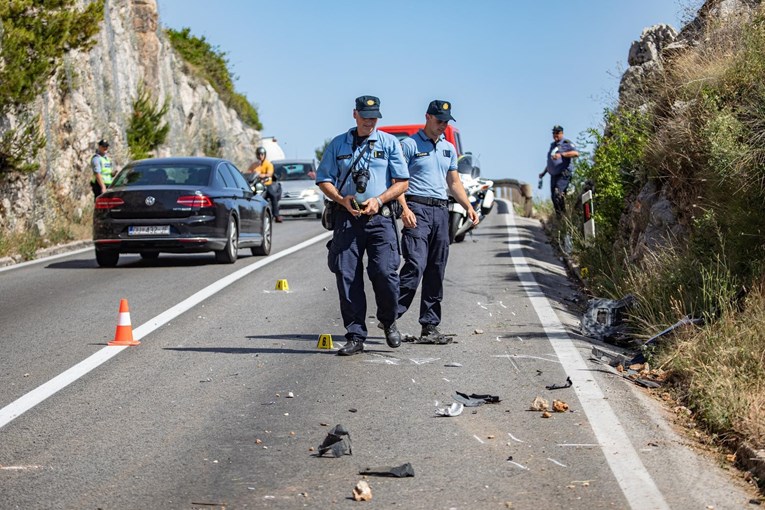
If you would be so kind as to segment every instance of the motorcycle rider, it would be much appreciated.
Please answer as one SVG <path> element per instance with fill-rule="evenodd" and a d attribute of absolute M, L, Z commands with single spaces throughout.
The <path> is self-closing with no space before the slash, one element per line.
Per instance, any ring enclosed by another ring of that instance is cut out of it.
<path fill-rule="evenodd" d="M 266 199 L 270 201 L 275 222 L 282 222 L 283 220 L 279 213 L 279 201 L 281 197 L 281 187 L 279 183 L 275 181 L 273 177 L 274 171 L 273 163 L 266 159 L 266 150 L 262 147 L 257 147 L 256 152 L 257 159 L 248 169 L 248 173 L 257 173 L 266 189 L 264 194 Z"/>
<path fill-rule="evenodd" d="M 476 226 L 480 220 L 469 201 L 458 173 L 458 162 L 456 148 L 444 138 L 443 134 L 450 120 L 454 120 L 450 101 L 434 100 L 429 104 L 425 116 L 425 127 L 402 141 L 403 154 L 408 164 L 410 179 L 407 194 L 398 198 L 403 210 L 401 217 L 404 227 L 402 231 L 402 252 L 405 262 L 400 271 L 400 295 L 398 303 L 398 318 L 408 310 L 422 279 L 419 319 L 422 328 L 418 343 L 445 344 L 451 342 L 451 338 L 441 334 L 437 328 L 441 321 L 441 303 L 443 296 L 443 282 L 449 249 L 449 220 L 447 191 L 467 210 L 470 221 Z"/>

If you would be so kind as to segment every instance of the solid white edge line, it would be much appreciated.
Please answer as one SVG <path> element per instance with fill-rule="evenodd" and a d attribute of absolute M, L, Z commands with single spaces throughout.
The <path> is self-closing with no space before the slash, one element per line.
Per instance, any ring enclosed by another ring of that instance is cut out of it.
<path fill-rule="evenodd" d="M 0 273 L 14 269 L 17 269 L 36 264 L 44 263 L 53 260 L 65 257 L 70 255 L 74 255 L 94 250 L 93 245 L 88 247 L 79 249 L 42 258 L 28 261 L 16 264 L 11 264 L 0 268 Z"/>
<path fill-rule="evenodd" d="M 0 429 L 22 414 L 123 351 L 127 346 L 107 346 L 96 352 L 86 359 L 7 405 L 0 410 Z M 199 291 L 188 298 L 155 317 L 134 330 L 134 339 L 137 340 L 147 335 L 209 297 L 258 269 L 331 236 L 333 232 L 325 232 L 278 253 L 262 259 L 232 273 Z"/>
<path fill-rule="evenodd" d="M 618 418 L 595 380 L 583 378 L 574 383 L 574 389 L 612 472 L 631 508 L 636 509 L 669 509 L 669 506 L 645 467 Z M 527 263 L 517 234 L 513 206 L 502 200 L 507 205 L 509 212 L 505 215 L 508 235 L 508 249 L 518 277 L 531 302 L 545 332 L 565 371 L 570 374 L 577 373 L 584 374 L 590 371 L 535 279 L 533 273 Z"/>

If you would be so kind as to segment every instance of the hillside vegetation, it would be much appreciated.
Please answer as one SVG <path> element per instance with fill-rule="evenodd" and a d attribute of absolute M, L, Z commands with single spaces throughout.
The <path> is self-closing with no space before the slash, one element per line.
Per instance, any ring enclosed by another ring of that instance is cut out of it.
<path fill-rule="evenodd" d="M 693 411 L 695 420 L 719 440 L 732 446 L 745 442 L 759 449 L 765 448 L 765 192 L 765 9 L 759 6 L 749 13 L 708 22 L 691 47 L 664 56 L 663 70 L 650 80 L 640 107 L 621 106 L 605 113 L 605 129 L 589 131 L 594 149 L 590 157 L 581 157 L 577 169 L 579 191 L 587 179 L 594 185 L 598 242 L 588 245 L 576 238 L 574 255 L 588 276 L 587 283 L 595 295 L 619 298 L 631 293 L 638 299 L 629 319 L 634 335 L 647 338 L 686 316 L 703 319 L 703 324 L 666 339 L 658 350 L 649 353 L 652 366 L 663 366 L 680 402 Z M 665 226 L 663 242 L 648 253 L 638 256 L 629 248 L 635 244 L 634 218 L 641 213 L 639 195 L 648 191 L 667 197 L 673 206 L 674 222 Z M 570 203 L 568 216 L 557 228 L 581 233 L 580 212 Z"/>

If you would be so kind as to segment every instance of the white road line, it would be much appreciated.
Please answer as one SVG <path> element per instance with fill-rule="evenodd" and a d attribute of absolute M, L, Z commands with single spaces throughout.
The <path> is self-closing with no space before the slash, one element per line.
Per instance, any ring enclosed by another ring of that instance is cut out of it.
<path fill-rule="evenodd" d="M 139 340 L 198 304 L 213 295 L 258 269 L 325 239 L 331 236 L 333 232 L 326 232 L 273 255 L 257 261 L 232 273 L 199 291 L 176 305 L 156 316 L 134 330 L 133 335 L 135 340 Z M 107 361 L 124 350 L 127 346 L 107 346 L 86 359 L 4 407 L 0 411 L 0 428 L 57 392 Z"/>
<path fill-rule="evenodd" d="M 43 263 L 68 256 L 95 250 L 92 245 L 88 247 L 83 248 L 38 259 L 36 259 L 16 264 L 12 264 L 4 267 L 0 267 L 0 272 L 2 272 L 20 268 L 35 264 Z"/>
<path fill-rule="evenodd" d="M 592 379 L 583 378 L 575 382 L 574 389 L 608 463 L 629 505 L 634 509 L 669 509 L 668 505 L 641 460 L 619 420 L 596 382 Z M 527 264 L 517 232 L 512 205 L 503 200 L 508 207 L 509 213 L 505 214 L 510 255 L 518 277 L 530 300 L 546 334 L 567 373 L 585 374 L 589 369 L 581 355 L 569 337 L 552 307 L 534 278 L 532 270 Z"/>

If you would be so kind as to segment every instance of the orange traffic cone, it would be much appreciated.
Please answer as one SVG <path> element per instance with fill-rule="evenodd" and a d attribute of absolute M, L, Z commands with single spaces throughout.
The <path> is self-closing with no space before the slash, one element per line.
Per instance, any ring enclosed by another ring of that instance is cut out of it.
<path fill-rule="evenodd" d="M 115 336 L 114 340 L 108 343 L 109 346 L 132 346 L 139 345 L 140 341 L 133 339 L 132 329 L 129 312 L 128 303 L 126 299 L 121 299 L 119 310 L 118 324 L 116 328 Z"/>

